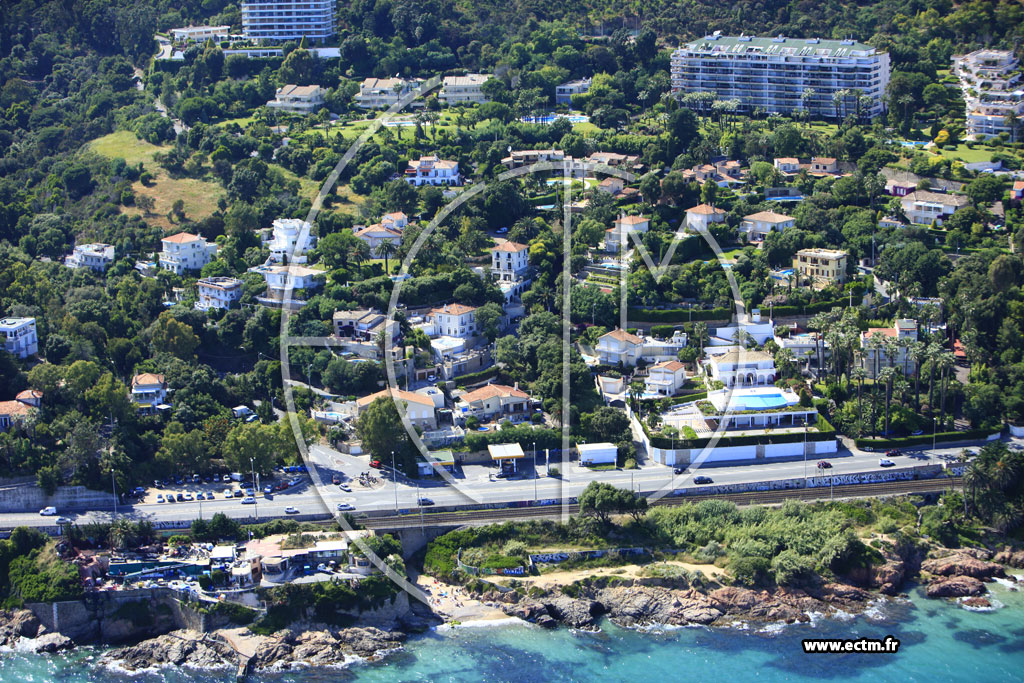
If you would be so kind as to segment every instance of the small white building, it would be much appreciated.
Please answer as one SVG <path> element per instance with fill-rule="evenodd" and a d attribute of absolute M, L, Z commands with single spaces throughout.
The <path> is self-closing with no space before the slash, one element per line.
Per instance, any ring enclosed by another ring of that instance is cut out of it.
<path fill-rule="evenodd" d="M 445 305 L 431 310 L 428 317 L 436 333 L 432 336 L 447 336 L 467 340 L 477 335 L 476 307 L 457 303 Z"/>
<path fill-rule="evenodd" d="M 188 42 L 203 42 L 209 40 L 224 40 L 228 38 L 230 34 L 230 26 L 226 25 L 219 26 L 192 26 L 181 28 L 175 28 L 170 30 L 173 41 L 177 43 Z"/>
<path fill-rule="evenodd" d="M 921 190 L 917 190 L 900 198 L 901 207 L 911 223 L 923 225 L 929 225 L 934 221 L 936 225 L 940 225 L 957 211 L 969 204 L 969 198 L 963 195 L 953 195 Z"/>
<path fill-rule="evenodd" d="M 781 158 L 774 158 L 773 165 L 775 169 L 786 175 L 798 173 L 800 169 L 800 163 L 798 158 L 788 157 Z"/>
<path fill-rule="evenodd" d="M 302 86 L 290 84 L 278 88 L 275 94 L 275 99 L 268 102 L 266 107 L 277 110 L 301 114 L 308 114 L 316 111 L 324 105 L 325 90 L 317 85 Z"/>
<path fill-rule="evenodd" d="M 604 249 L 609 252 L 618 253 L 622 244 L 626 242 L 626 249 L 629 249 L 629 233 L 645 234 L 649 229 L 649 219 L 643 216 L 630 216 L 622 215 L 615 220 L 612 227 L 605 232 Z"/>
<path fill-rule="evenodd" d="M 192 271 L 200 270 L 215 257 L 217 250 L 217 245 L 208 243 L 205 238 L 189 233 L 182 232 L 161 239 L 162 249 L 159 255 L 159 264 L 162 269 L 179 275 Z"/>
<path fill-rule="evenodd" d="M 584 78 L 571 81 L 557 85 L 555 93 L 556 101 L 556 105 L 572 105 L 572 95 L 583 94 L 589 91 L 592 81 L 590 78 Z"/>
<path fill-rule="evenodd" d="M 101 243 L 76 245 L 71 255 L 65 257 L 65 265 L 70 268 L 89 268 L 98 272 L 104 272 L 113 263 L 115 256 L 115 249 L 113 245 Z"/>
<path fill-rule="evenodd" d="M 464 76 L 448 76 L 444 78 L 441 90 L 438 95 L 438 99 L 447 105 L 464 104 L 481 104 L 489 101 L 484 94 L 482 88 L 483 84 L 492 77 L 488 74 L 468 74 Z"/>
<path fill-rule="evenodd" d="M 604 334 L 599 338 L 596 348 L 600 364 L 613 365 L 635 366 L 639 357 L 644 342 L 641 338 L 620 328 Z"/>
<path fill-rule="evenodd" d="M 387 108 L 396 104 L 418 86 L 419 81 L 399 78 L 366 78 L 361 82 L 359 91 L 354 97 L 358 107 L 368 109 Z"/>
<path fill-rule="evenodd" d="M 300 290 L 311 290 L 318 289 L 323 282 L 324 271 L 300 265 L 291 264 L 287 265 L 266 265 L 253 267 L 248 271 L 262 274 L 268 287 L 267 296 L 259 299 L 260 303 L 272 303 L 276 301 L 284 301 L 289 288 L 293 297 Z"/>
<path fill-rule="evenodd" d="M 38 352 L 38 337 L 35 317 L 7 317 L 0 320 L 0 337 L 3 341 L 3 350 L 19 358 L 23 359 Z"/>
<path fill-rule="evenodd" d="M 492 261 L 491 268 L 491 275 L 500 282 L 513 282 L 519 280 L 529 268 L 528 257 L 528 245 L 507 241 L 501 244 L 491 248 Z"/>
<path fill-rule="evenodd" d="M 579 466 L 589 466 L 607 464 L 616 464 L 617 460 L 618 450 L 615 444 L 605 442 L 589 444 L 583 443 L 576 444 L 576 449 L 579 455 Z"/>
<path fill-rule="evenodd" d="M 148 414 L 153 414 L 159 407 L 167 405 L 167 385 L 163 374 L 143 373 L 134 376 L 131 383 L 130 396 L 132 403 L 136 405 L 139 411 Z"/>
<path fill-rule="evenodd" d="M 685 364 L 677 360 L 658 362 L 648 368 L 648 375 L 645 379 L 645 392 L 667 396 L 674 396 L 686 382 Z"/>
<path fill-rule="evenodd" d="M 383 215 L 381 219 L 381 224 L 384 226 L 392 229 L 401 231 L 408 226 L 408 216 L 403 212 L 398 211 L 389 213 Z"/>
<path fill-rule="evenodd" d="M 405 180 L 415 186 L 429 185 L 440 186 L 457 186 L 461 184 L 459 172 L 459 166 L 457 161 L 439 159 L 436 155 L 422 157 L 418 160 L 410 160 L 405 171 Z"/>
<path fill-rule="evenodd" d="M 686 210 L 686 226 L 690 229 L 696 231 L 705 231 L 711 224 L 718 223 L 724 223 L 726 218 L 726 211 L 706 204 L 701 204 Z"/>
<path fill-rule="evenodd" d="M 510 386 L 498 384 L 489 384 L 466 393 L 456 399 L 455 408 L 457 417 L 462 419 L 473 416 L 486 421 L 502 422 L 506 420 L 516 423 L 530 420 L 532 402 L 528 393 L 519 389 L 518 386 Z"/>
<path fill-rule="evenodd" d="M 270 250 L 270 258 L 276 263 L 283 263 L 287 262 L 302 264 L 307 262 L 306 253 L 316 245 L 316 237 L 310 234 L 311 225 L 302 219 L 283 218 L 273 220 L 270 238 L 263 244 Z"/>
<path fill-rule="evenodd" d="M 762 211 L 744 217 L 739 226 L 739 234 L 746 235 L 748 240 L 754 242 L 763 240 L 771 231 L 782 231 L 795 225 L 795 218 L 782 214 L 778 214 L 773 211 Z"/>
<path fill-rule="evenodd" d="M 707 375 L 713 380 L 721 381 L 726 388 L 750 386 L 759 386 L 775 384 L 776 372 L 774 357 L 762 351 L 736 349 L 717 356 L 711 356 L 704 361 L 704 368 Z"/>
<path fill-rule="evenodd" d="M 209 277 L 197 280 L 197 288 L 198 298 L 194 307 L 200 310 L 218 309 L 229 310 L 233 303 L 239 301 L 243 292 L 243 280 L 231 277 Z"/>

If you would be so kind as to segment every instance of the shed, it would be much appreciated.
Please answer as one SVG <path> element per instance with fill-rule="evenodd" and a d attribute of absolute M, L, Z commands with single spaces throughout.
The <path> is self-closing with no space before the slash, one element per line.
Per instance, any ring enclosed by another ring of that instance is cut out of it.
<path fill-rule="evenodd" d="M 615 444 L 606 442 L 602 443 L 595 443 L 589 444 L 583 443 L 575 445 L 579 454 L 579 464 L 582 466 L 588 466 L 602 464 L 615 464 L 617 460 L 617 455 L 618 451 Z"/>

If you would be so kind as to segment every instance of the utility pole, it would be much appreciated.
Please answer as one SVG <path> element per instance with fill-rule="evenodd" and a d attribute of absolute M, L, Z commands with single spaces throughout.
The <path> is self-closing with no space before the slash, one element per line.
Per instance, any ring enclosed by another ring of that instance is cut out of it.
<path fill-rule="evenodd" d="M 933 416 L 933 452 L 936 448 L 937 418 Z"/>
<path fill-rule="evenodd" d="M 807 440 L 806 442 L 807 434 L 807 424 L 806 422 L 807 418 L 805 414 L 804 418 L 803 433 L 804 438 L 803 441 L 804 475 L 804 480 L 805 478 L 804 486 L 805 490 L 807 487 Z"/>
<path fill-rule="evenodd" d="M 112 467 L 111 469 L 112 491 L 113 499 L 114 513 L 115 518 L 117 514 L 117 499 L 116 486 L 115 473 Z"/>
<path fill-rule="evenodd" d="M 392 467 L 392 473 L 394 485 L 395 503 L 395 510 L 397 515 L 399 509 L 398 500 L 398 484 L 397 471 L 395 467 L 395 454 L 394 450 L 391 451 Z"/>
<path fill-rule="evenodd" d="M 254 458 L 250 457 L 252 479 L 254 487 L 254 493 L 253 497 L 254 507 L 254 514 L 256 522 L 258 523 L 258 505 L 255 494 L 256 480 L 254 466 Z"/>

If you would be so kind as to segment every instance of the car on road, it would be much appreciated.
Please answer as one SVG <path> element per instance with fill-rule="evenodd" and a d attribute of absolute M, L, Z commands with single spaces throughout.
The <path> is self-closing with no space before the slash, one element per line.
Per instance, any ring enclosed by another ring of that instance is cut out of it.
<path fill-rule="evenodd" d="M 240 489 L 233 491 L 233 497 L 238 498 L 240 498 L 244 496 L 244 492 Z"/>
<path fill-rule="evenodd" d="M 264 495 L 268 495 L 273 493 L 274 491 L 274 486 L 270 484 L 269 484 L 265 486 L 264 485 L 263 491 Z"/>
<path fill-rule="evenodd" d="M 285 514 L 298 514 L 299 510 L 293 506 L 289 506 L 284 509 Z"/>
<path fill-rule="evenodd" d="M 417 503 L 421 506 L 430 506 L 434 505 L 434 501 L 432 499 L 425 497 L 419 497 Z"/>
<path fill-rule="evenodd" d="M 337 511 L 345 511 L 354 510 L 354 506 L 348 503 L 338 503 L 336 507 Z"/>
<path fill-rule="evenodd" d="M 340 490 L 346 492 L 351 493 L 352 491 L 351 487 L 345 484 L 339 484 L 338 486 Z"/>
<path fill-rule="evenodd" d="M 828 461 L 824 460 L 817 462 L 817 468 L 820 469 L 828 469 L 832 468 L 832 464 Z"/>
<path fill-rule="evenodd" d="M 72 520 L 69 518 L 65 517 L 61 516 L 63 517 L 58 517 L 55 521 L 57 525 L 59 525 L 72 524 Z"/>
<path fill-rule="evenodd" d="M 890 449 L 886 451 L 885 455 L 888 457 L 894 457 L 902 455 L 901 451 L 898 449 Z"/>
<path fill-rule="evenodd" d="M 137 487 L 132 490 L 132 495 L 140 498 L 145 495 L 145 488 L 141 487 Z"/>
<path fill-rule="evenodd" d="M 251 496 L 246 496 L 248 497 L 244 497 L 241 501 L 241 504 L 255 504 L 256 502 L 255 498 Z"/>
<path fill-rule="evenodd" d="M 713 483 L 712 478 L 703 475 L 699 475 L 693 478 L 694 483 L 699 485 L 704 484 L 708 484 Z"/>
<path fill-rule="evenodd" d="M 872 447 L 866 446 L 860 449 L 863 451 L 866 452 L 873 452 L 874 450 Z"/>
<path fill-rule="evenodd" d="M 895 466 L 895 462 L 887 458 L 879 458 L 879 467 L 890 467 Z"/>
<path fill-rule="evenodd" d="M 680 475 L 686 472 L 686 468 L 684 467 L 678 467 L 674 468 L 674 474 L 676 475 Z"/>
<path fill-rule="evenodd" d="M 157 504 L 158 503 L 164 503 L 165 501 L 163 494 L 159 494 L 156 499 Z"/>
<path fill-rule="evenodd" d="M 499 479 L 507 478 L 511 475 L 510 474 L 509 472 L 503 470 L 496 473 L 495 477 Z"/>
<path fill-rule="evenodd" d="M 370 468 L 380 469 L 381 467 L 381 462 L 378 460 L 371 460 L 369 464 Z"/>

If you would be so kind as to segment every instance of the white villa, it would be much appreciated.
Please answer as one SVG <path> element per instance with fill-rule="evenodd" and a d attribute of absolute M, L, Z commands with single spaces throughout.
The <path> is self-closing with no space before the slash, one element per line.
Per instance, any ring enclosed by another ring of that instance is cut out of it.
<path fill-rule="evenodd" d="M 687 337 L 682 331 L 676 331 L 671 339 L 662 339 L 638 336 L 621 329 L 617 329 L 601 336 L 595 346 L 600 364 L 613 365 L 635 366 L 639 360 L 654 363 L 675 359 L 679 351 L 686 346 Z"/>
<path fill-rule="evenodd" d="M 103 272 L 113 263 L 115 256 L 115 249 L 113 245 L 100 243 L 78 245 L 74 247 L 72 254 L 65 258 L 65 265 L 70 268 L 89 268 L 97 272 Z"/>
<path fill-rule="evenodd" d="M 739 233 L 747 236 L 748 241 L 762 241 L 769 232 L 776 231 L 782 231 L 795 225 L 795 218 L 770 211 L 764 211 L 745 216 L 739 225 Z"/>
<path fill-rule="evenodd" d="M 405 171 L 405 180 L 415 186 L 427 185 L 442 186 L 457 186 L 461 184 L 459 172 L 459 166 L 457 161 L 439 159 L 436 155 L 422 157 L 418 160 L 410 160 Z"/>
<path fill-rule="evenodd" d="M 498 282 L 514 282 L 520 279 L 529 268 L 528 257 L 528 245 L 508 241 L 491 248 L 492 261 L 491 268 L 491 274 Z"/>
<path fill-rule="evenodd" d="M 368 109 L 386 108 L 398 103 L 401 98 L 406 96 L 419 85 L 419 81 L 399 78 L 366 78 L 361 82 L 359 92 L 354 96 L 357 106 Z"/>
<path fill-rule="evenodd" d="M 179 275 L 191 271 L 199 270 L 213 259 L 217 252 L 217 245 L 208 243 L 204 238 L 190 233 L 182 232 L 162 239 L 162 250 L 159 255 L 159 263 L 161 268 Z"/>
<path fill-rule="evenodd" d="M 277 89 L 274 100 L 268 101 L 266 107 L 283 111 L 302 114 L 308 114 L 316 111 L 324 105 L 325 90 L 318 85 L 302 86 L 288 84 Z"/>
<path fill-rule="evenodd" d="M 390 396 L 398 405 L 400 401 L 413 425 L 426 429 L 437 429 L 437 423 L 435 403 L 432 398 L 423 394 L 395 389 L 389 390 L 385 389 L 360 398 L 355 401 L 356 415 L 361 416 L 366 409 L 378 398 Z"/>
<path fill-rule="evenodd" d="M 685 364 L 677 360 L 658 362 L 648 368 L 648 375 L 645 380 L 645 389 L 646 393 L 672 396 L 676 394 L 684 384 L 686 380 Z"/>
<path fill-rule="evenodd" d="M 226 39 L 230 33 L 230 26 L 226 25 L 218 26 L 191 26 L 187 27 L 170 29 L 171 38 L 175 43 L 192 42 L 204 42 L 208 40 L 219 40 Z"/>
<path fill-rule="evenodd" d="M 468 340 L 477 335 L 476 312 L 476 307 L 455 303 L 445 305 L 439 308 L 435 308 L 430 311 L 428 318 L 432 324 L 436 334 L 430 336 L 445 336 Z"/>
<path fill-rule="evenodd" d="M 198 299 L 195 304 L 195 308 L 202 310 L 217 309 L 227 310 L 231 308 L 232 303 L 240 300 L 243 293 L 243 280 L 231 277 L 210 277 L 197 280 L 197 287 Z"/>
<path fill-rule="evenodd" d="M 726 214 L 724 210 L 705 204 L 701 204 L 686 210 L 686 227 L 695 231 L 704 231 L 712 224 L 725 222 Z"/>
<path fill-rule="evenodd" d="M 921 190 L 917 190 L 904 196 L 900 200 L 901 206 L 911 224 L 930 225 L 933 221 L 938 225 L 942 225 L 943 221 L 951 216 L 958 210 L 969 204 L 969 198 L 963 195 L 953 195 Z"/>
<path fill-rule="evenodd" d="M 307 262 L 306 253 L 316 245 L 316 237 L 310 234 L 311 226 L 308 222 L 300 219 L 282 218 L 273 220 L 271 236 L 264 244 L 270 251 L 270 258 L 276 263 L 283 263 L 288 262 L 302 264 Z"/>
<path fill-rule="evenodd" d="M 163 374 L 143 373 L 134 376 L 131 383 L 130 396 L 132 403 L 136 405 L 139 412 L 151 414 L 161 407 L 167 405 L 167 385 Z"/>
<path fill-rule="evenodd" d="M 519 389 L 518 386 L 510 386 L 498 384 L 489 384 L 457 397 L 455 401 L 456 417 L 463 418 L 473 416 L 486 421 L 500 421 L 508 420 L 514 423 L 529 420 L 532 401 L 528 393 Z"/>
<path fill-rule="evenodd" d="M 555 91 L 556 105 L 572 105 L 572 96 L 578 94 L 583 94 L 589 91 L 592 81 L 590 78 L 584 78 L 571 81 L 557 85 Z"/>
<path fill-rule="evenodd" d="M 255 272 L 263 276 L 268 288 L 265 296 L 257 297 L 259 303 L 272 306 L 305 306 L 305 301 L 295 297 L 302 291 L 318 289 L 323 283 L 324 271 L 294 264 L 287 265 L 263 265 L 250 268 L 248 272 Z"/>
<path fill-rule="evenodd" d="M 7 317 L 0 320 L 0 338 L 3 350 L 19 358 L 23 359 L 38 352 L 38 339 L 36 321 L 35 317 Z"/>
<path fill-rule="evenodd" d="M 397 247 L 401 241 L 402 237 L 402 231 L 378 223 L 366 227 L 362 227 L 354 230 L 354 236 L 368 244 L 372 255 L 377 258 L 381 258 L 380 245 L 385 242 L 389 242 Z"/>
<path fill-rule="evenodd" d="M 408 226 L 408 217 L 404 212 L 398 211 L 384 214 L 381 219 L 381 224 L 389 228 L 397 230 L 402 230 Z"/>
<path fill-rule="evenodd" d="M 443 81 L 442 88 L 438 95 L 438 99 L 447 105 L 451 105 L 463 103 L 468 104 L 482 104 L 488 101 L 482 90 L 482 85 L 492 77 L 488 74 L 468 74 L 464 76 L 446 76 Z"/>
<path fill-rule="evenodd" d="M 617 253 L 620 249 L 624 240 L 628 251 L 629 247 L 629 233 L 645 234 L 649 229 L 649 219 L 643 216 L 628 216 L 622 215 L 615 220 L 612 228 L 608 229 L 605 234 L 604 249 L 609 252 Z"/>
<path fill-rule="evenodd" d="M 775 384 L 776 372 L 774 358 L 763 351 L 734 349 L 718 356 L 711 356 L 704 360 L 703 365 L 706 375 L 712 380 L 722 381 L 726 388 L 731 388 L 737 386 L 759 386 Z"/>
<path fill-rule="evenodd" d="M 953 58 L 953 72 L 959 78 L 966 106 L 967 133 L 978 138 L 984 138 L 1005 132 L 1019 140 L 1019 121 L 1024 118 L 1024 88 L 1021 83 L 1019 61 L 1012 51 L 983 49 Z M 1018 131 L 1013 131 L 1006 118 L 1011 114 L 1018 119 Z"/>

